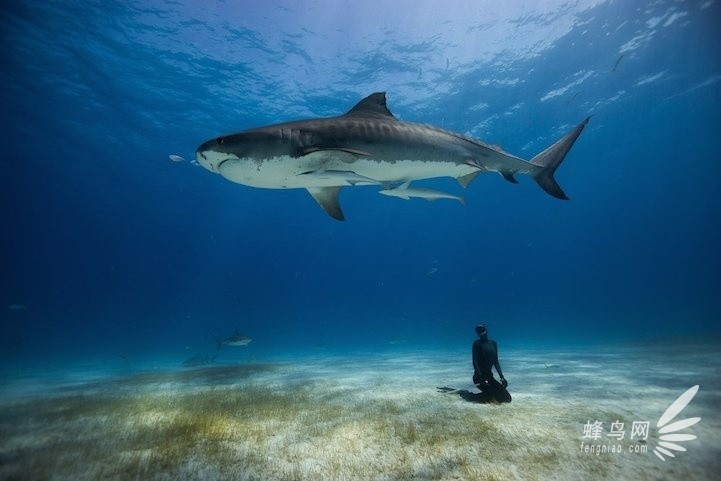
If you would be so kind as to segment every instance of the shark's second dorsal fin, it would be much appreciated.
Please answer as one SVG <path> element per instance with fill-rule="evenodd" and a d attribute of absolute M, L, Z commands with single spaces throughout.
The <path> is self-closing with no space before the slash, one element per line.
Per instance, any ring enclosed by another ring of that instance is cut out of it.
<path fill-rule="evenodd" d="M 344 116 L 383 117 L 389 117 L 395 119 L 394 115 L 387 109 L 385 92 L 377 92 L 370 95 L 359 102 L 348 112 Z"/>

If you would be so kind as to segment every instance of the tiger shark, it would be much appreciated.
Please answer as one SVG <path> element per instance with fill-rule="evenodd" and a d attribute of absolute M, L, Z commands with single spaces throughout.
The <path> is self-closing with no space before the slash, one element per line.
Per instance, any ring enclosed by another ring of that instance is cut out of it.
<path fill-rule="evenodd" d="M 569 199 L 554 179 L 554 174 L 589 120 L 585 119 L 562 138 L 528 161 L 506 152 L 500 148 L 469 137 L 433 126 L 397 120 L 387 107 L 385 92 L 376 92 L 363 99 L 343 116 L 293 121 L 255 128 L 211 139 L 199 146 L 196 153 L 196 161 L 207 169 L 237 183 L 258 188 L 283 189 L 304 188 L 331 217 L 340 220 L 345 219 L 339 203 L 339 192 L 345 186 L 381 185 L 387 187 L 396 184 L 403 185 L 412 181 L 441 177 L 453 177 L 465 188 L 481 173 L 496 172 L 510 182 L 516 183 L 515 174 L 527 174 L 548 194 L 559 199 Z"/>

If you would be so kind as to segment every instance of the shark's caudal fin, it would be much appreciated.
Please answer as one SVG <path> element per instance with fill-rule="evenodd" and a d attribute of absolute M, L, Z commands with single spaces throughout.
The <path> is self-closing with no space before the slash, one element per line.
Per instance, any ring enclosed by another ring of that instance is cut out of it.
<path fill-rule="evenodd" d="M 553 176 L 556 170 L 561 163 L 588 122 L 590 118 L 589 116 L 565 136 L 555 143 L 531 159 L 530 163 L 541 168 L 536 173 L 532 175 L 534 179 L 543 190 L 552 196 L 564 200 L 568 200 L 568 198 L 556 181 Z"/>

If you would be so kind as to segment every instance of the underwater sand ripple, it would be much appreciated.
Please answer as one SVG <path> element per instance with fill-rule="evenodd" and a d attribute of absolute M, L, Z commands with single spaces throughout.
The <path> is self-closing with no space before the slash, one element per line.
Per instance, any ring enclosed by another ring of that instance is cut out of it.
<path fill-rule="evenodd" d="M 432 353 L 404 354 L 396 358 L 323 358 L 298 361 L 292 368 L 285 364 L 215 366 L 202 369 L 148 373 L 90 382 L 67 391 L 53 391 L 42 397 L 3 398 L 0 414 L 0 479 L 105 479 L 318 480 L 482 480 L 661 479 L 711 479 L 719 465 L 720 428 L 715 407 L 721 396 L 714 366 L 683 361 L 684 375 L 697 376 L 705 394 L 694 407 L 702 419 L 696 432 L 701 440 L 672 465 L 658 463 L 653 456 L 598 456 L 579 453 L 582 424 L 592 418 L 630 421 L 644 415 L 657 416 L 678 394 L 663 372 L 676 366 L 666 353 L 662 358 L 635 356 L 636 370 L 631 374 L 616 350 L 596 357 L 583 353 L 564 352 L 562 368 L 551 370 L 538 361 L 543 352 L 505 351 L 506 370 L 515 400 L 509 405 L 478 405 L 462 401 L 458 396 L 435 393 L 435 386 L 446 384 L 469 389 L 467 353 Z M 650 372 L 646 380 L 638 373 Z"/>

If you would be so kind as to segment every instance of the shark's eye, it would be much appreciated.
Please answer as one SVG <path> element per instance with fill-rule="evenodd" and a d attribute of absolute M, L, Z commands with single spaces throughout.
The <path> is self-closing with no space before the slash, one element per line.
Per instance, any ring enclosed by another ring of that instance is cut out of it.
<path fill-rule="evenodd" d="M 219 137 L 217 140 L 218 144 L 223 144 L 225 139 L 223 138 L 225 137 Z"/>

